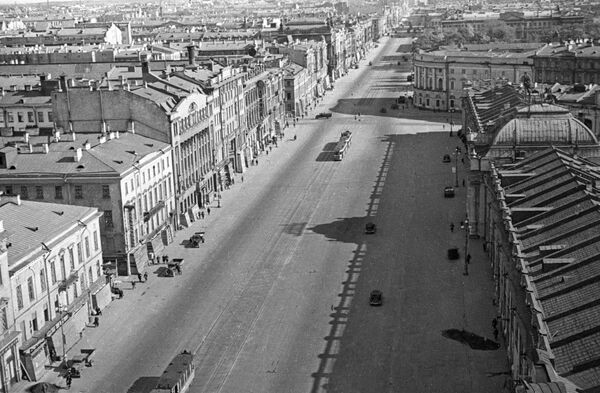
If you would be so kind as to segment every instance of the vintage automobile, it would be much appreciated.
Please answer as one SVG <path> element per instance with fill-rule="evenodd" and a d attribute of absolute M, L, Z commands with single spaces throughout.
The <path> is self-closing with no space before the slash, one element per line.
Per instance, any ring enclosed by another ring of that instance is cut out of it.
<path fill-rule="evenodd" d="M 449 163 L 451 162 L 451 158 L 449 154 L 444 154 L 443 158 L 443 162 L 445 163 Z"/>
<path fill-rule="evenodd" d="M 453 187 L 449 186 L 448 186 L 444 188 L 444 197 L 447 198 L 453 198 L 455 195 L 455 191 Z"/>
<path fill-rule="evenodd" d="M 328 119 L 332 117 L 332 113 L 330 112 L 320 112 L 322 113 L 318 113 L 315 117 L 315 119 L 322 119 L 320 118 Z"/>
<path fill-rule="evenodd" d="M 193 247 L 199 247 L 199 244 L 205 242 L 204 236 L 205 232 L 196 232 L 190 237 L 189 242 L 190 246 Z"/>
<path fill-rule="evenodd" d="M 459 259 L 460 256 L 458 248 L 451 248 L 447 250 L 447 258 L 451 260 L 454 260 Z"/>
<path fill-rule="evenodd" d="M 365 225 L 365 233 L 368 234 L 375 234 L 376 232 L 376 226 L 374 223 L 370 222 Z"/>
<path fill-rule="evenodd" d="M 381 306 L 383 302 L 383 296 L 381 291 L 377 290 L 374 290 L 370 292 L 369 303 L 372 306 Z"/>

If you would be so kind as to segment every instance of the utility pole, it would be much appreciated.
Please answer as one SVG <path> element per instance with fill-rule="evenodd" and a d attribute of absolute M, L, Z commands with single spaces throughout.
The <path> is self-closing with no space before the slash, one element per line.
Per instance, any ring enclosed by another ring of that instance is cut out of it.
<path fill-rule="evenodd" d="M 469 220 L 467 217 L 465 220 L 465 238 L 464 259 L 464 270 L 463 275 L 467 275 L 469 274 L 468 270 L 468 266 L 470 261 L 470 259 L 468 251 L 469 242 L 470 228 Z"/>
<path fill-rule="evenodd" d="M 458 176 L 458 157 L 461 151 L 460 147 L 457 146 L 455 150 L 455 187 L 459 187 Z"/>

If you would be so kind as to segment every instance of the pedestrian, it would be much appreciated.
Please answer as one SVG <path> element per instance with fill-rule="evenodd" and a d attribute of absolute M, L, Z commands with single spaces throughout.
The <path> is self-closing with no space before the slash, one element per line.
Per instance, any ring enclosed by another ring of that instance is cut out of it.
<path fill-rule="evenodd" d="M 442 125 L 443 129 L 444 131 L 445 129 L 445 124 Z"/>
<path fill-rule="evenodd" d="M 492 328 L 495 329 L 497 328 L 497 324 L 498 324 L 497 318 L 493 318 L 492 321 Z"/>
<path fill-rule="evenodd" d="M 209 216 L 211 211 L 210 207 L 207 207 L 207 213 Z"/>
<path fill-rule="evenodd" d="M 497 328 L 494 328 L 493 334 L 494 336 L 494 338 L 497 342 L 498 338 L 499 332 Z"/>
<path fill-rule="evenodd" d="M 467 264 L 470 264 L 471 259 L 471 255 L 469 254 L 467 254 L 466 259 Z"/>
<path fill-rule="evenodd" d="M 99 318 L 97 315 L 94 319 L 94 325 L 95 327 L 99 327 Z"/>
<path fill-rule="evenodd" d="M 461 162 L 464 166 L 464 158 L 465 157 L 461 158 Z"/>
<path fill-rule="evenodd" d="M 136 282 L 135 281 L 131 281 L 131 286 L 133 291 L 135 288 Z"/>
<path fill-rule="evenodd" d="M 205 214 L 204 211 L 201 211 L 200 214 L 201 219 L 204 219 L 205 218 Z"/>
<path fill-rule="evenodd" d="M 464 188 L 466 184 L 465 179 L 462 179 L 462 185 Z"/>
<path fill-rule="evenodd" d="M 67 373 L 66 380 L 67 389 L 70 389 L 72 382 L 72 377 L 69 373 L 68 375 Z"/>
<path fill-rule="evenodd" d="M 137 275 L 139 282 L 142 282 L 142 275 L 143 274 L 139 273 Z"/>
<path fill-rule="evenodd" d="M 147 282 L 148 278 L 148 274 L 146 271 L 143 276 L 144 278 L 144 282 Z"/>
<path fill-rule="evenodd" d="M 453 224 L 455 223 L 450 223 L 450 228 L 451 232 L 454 232 L 455 225 Z"/>
<path fill-rule="evenodd" d="M 96 305 L 95 310 L 96 315 L 102 315 L 102 312 L 99 306 L 97 306 Z"/>
<path fill-rule="evenodd" d="M 244 181 L 244 177 L 242 174 L 241 179 L 242 184 Z"/>

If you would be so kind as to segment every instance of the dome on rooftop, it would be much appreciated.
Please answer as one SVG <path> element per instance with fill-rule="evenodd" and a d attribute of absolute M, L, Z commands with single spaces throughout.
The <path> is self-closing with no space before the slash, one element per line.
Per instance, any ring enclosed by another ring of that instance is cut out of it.
<path fill-rule="evenodd" d="M 506 145 L 513 146 L 536 145 L 598 145 L 598 140 L 590 129 L 570 113 L 568 109 L 556 105 L 540 104 L 533 104 L 518 110 L 516 118 L 509 121 L 496 135 L 492 146 Z"/>

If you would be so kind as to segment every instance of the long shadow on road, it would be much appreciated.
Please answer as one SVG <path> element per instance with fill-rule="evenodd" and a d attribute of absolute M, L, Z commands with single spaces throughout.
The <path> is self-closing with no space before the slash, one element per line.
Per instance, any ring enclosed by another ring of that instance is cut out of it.
<path fill-rule="evenodd" d="M 503 367 L 494 352 L 476 349 L 491 349 L 492 342 L 482 337 L 485 348 L 471 348 L 462 342 L 478 344 L 479 336 L 466 330 L 465 312 L 477 318 L 477 311 L 465 310 L 461 265 L 447 259 L 445 253 L 448 247 L 460 244 L 461 236 L 449 233 L 448 224 L 464 218 L 464 190 L 459 188 L 459 198 L 445 199 L 441 190 L 452 174 L 448 165 L 440 162 L 448 141 L 445 133 L 389 135 L 382 139 L 384 153 L 367 203 L 365 216 L 341 217 L 332 222 L 306 228 L 333 241 L 356 244 L 352 258 L 348 261 L 337 304 L 332 307 L 329 332 L 324 338 L 324 348 L 318 356 L 318 367 L 312 375 L 311 393 L 334 393 L 467 391 L 496 392 L 497 383 L 485 373 Z M 369 294 L 372 289 L 384 290 L 383 307 L 370 307 Z M 377 234 L 365 235 L 365 224 L 371 221 L 377 223 Z M 456 337 L 455 331 L 463 333 Z"/>

